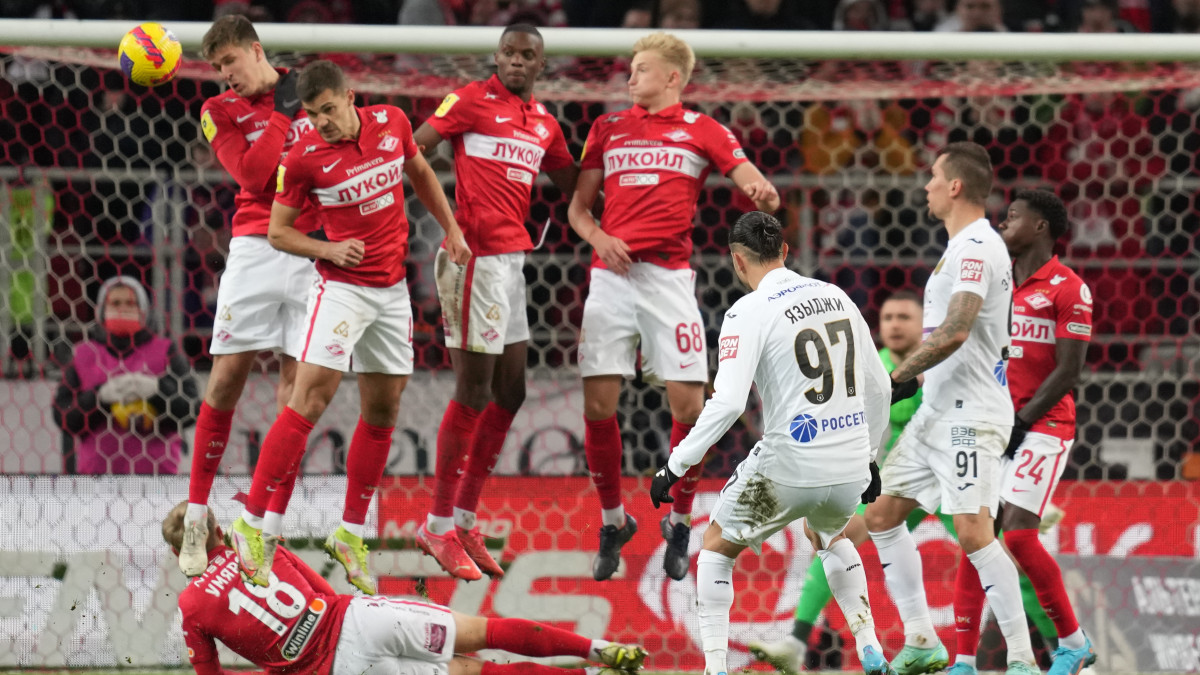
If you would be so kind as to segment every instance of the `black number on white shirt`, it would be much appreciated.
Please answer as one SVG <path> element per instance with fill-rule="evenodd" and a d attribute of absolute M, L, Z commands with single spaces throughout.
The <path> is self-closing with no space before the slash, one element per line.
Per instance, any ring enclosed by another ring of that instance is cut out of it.
<path fill-rule="evenodd" d="M 818 331 L 810 328 L 798 332 L 795 339 L 794 348 L 797 363 L 803 375 L 811 380 L 821 379 L 821 388 L 813 387 L 804 392 L 806 399 L 813 404 L 823 404 L 829 401 L 835 384 L 834 369 L 826 341 Z M 844 333 L 846 337 L 846 352 L 843 371 L 846 382 L 846 396 L 851 397 L 856 396 L 855 347 L 852 327 L 849 318 L 826 323 L 825 328 L 829 338 L 829 345 L 837 345 L 842 341 L 838 333 Z M 809 344 L 814 347 L 810 353 Z"/>

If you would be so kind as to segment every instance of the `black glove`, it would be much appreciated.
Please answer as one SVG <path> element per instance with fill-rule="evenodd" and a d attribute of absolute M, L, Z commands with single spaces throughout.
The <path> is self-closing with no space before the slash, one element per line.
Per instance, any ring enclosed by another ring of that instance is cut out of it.
<path fill-rule="evenodd" d="M 650 496 L 655 509 L 659 508 L 660 503 L 674 503 L 674 498 L 669 494 L 671 488 L 681 477 L 675 474 L 665 464 L 654 476 L 650 490 Z"/>
<path fill-rule="evenodd" d="M 1008 444 L 1004 452 L 1004 456 L 1011 459 L 1014 458 L 1016 451 L 1023 441 L 1027 433 L 1031 429 L 1032 424 L 1024 420 L 1018 415 L 1014 415 L 1014 423 Z"/>
<path fill-rule="evenodd" d="M 902 381 L 892 380 L 891 404 L 895 404 L 899 401 L 910 398 L 916 394 L 920 388 L 919 381 L 915 377 Z"/>
<path fill-rule="evenodd" d="M 867 504 L 873 503 L 881 494 L 881 480 L 879 470 L 876 462 L 872 461 L 869 465 L 871 474 L 871 478 L 868 486 L 861 496 L 861 504 Z"/>
<path fill-rule="evenodd" d="M 298 77 L 297 70 L 293 69 L 279 77 L 274 90 L 274 110 L 283 114 L 290 119 L 294 117 L 301 106 L 301 102 L 297 93 L 297 83 Z"/>

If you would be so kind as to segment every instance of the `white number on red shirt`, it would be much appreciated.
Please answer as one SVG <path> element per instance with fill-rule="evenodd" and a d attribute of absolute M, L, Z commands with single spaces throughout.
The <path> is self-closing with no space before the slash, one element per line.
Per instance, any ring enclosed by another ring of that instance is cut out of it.
<path fill-rule="evenodd" d="M 244 610 L 279 635 L 284 635 L 286 627 L 279 617 L 286 619 L 294 618 L 302 612 L 306 603 L 302 592 L 289 583 L 282 581 L 272 572 L 267 587 L 261 587 L 251 583 L 244 583 L 243 587 L 253 595 L 265 601 L 266 607 L 252 599 L 238 588 L 233 588 L 229 593 L 229 610 L 235 615 Z M 280 598 L 281 593 L 287 598 Z"/>

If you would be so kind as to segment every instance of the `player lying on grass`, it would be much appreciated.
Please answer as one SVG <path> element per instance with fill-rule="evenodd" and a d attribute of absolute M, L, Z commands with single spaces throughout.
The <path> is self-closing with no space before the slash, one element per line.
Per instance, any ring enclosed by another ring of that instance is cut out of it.
<path fill-rule="evenodd" d="M 233 550 L 224 543 L 222 534 L 210 510 L 206 546 L 209 564 L 201 575 L 193 579 L 179 597 L 188 656 L 198 675 L 225 675 L 217 655 L 216 640 L 269 673 L 303 673 L 307 675 L 485 675 L 617 675 L 639 670 L 648 654 L 642 647 L 585 638 L 574 633 L 523 619 L 469 616 L 436 604 L 377 596 L 337 595 L 327 581 L 291 552 L 280 546 L 266 587 L 243 580 Z M 560 668 L 525 662 L 502 665 L 459 655 L 483 649 L 500 649 L 531 657 L 573 656 L 601 663 L 604 667 Z M 162 536 L 176 554 L 182 542 L 187 501 L 175 506 L 162 523 Z"/>

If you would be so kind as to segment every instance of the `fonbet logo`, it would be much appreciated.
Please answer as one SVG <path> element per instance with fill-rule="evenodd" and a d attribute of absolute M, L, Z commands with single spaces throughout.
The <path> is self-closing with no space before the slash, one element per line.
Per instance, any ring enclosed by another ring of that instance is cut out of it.
<path fill-rule="evenodd" d="M 799 595 L 807 569 L 814 556 L 812 547 L 804 536 L 802 520 L 797 520 L 766 540 L 762 546 L 757 574 L 762 574 L 762 570 L 778 570 L 782 578 L 776 582 L 755 588 L 750 587 L 742 570 L 744 562 L 735 567 L 733 584 L 735 593 L 752 593 L 760 598 L 759 607 L 772 609 L 771 619 L 749 621 L 737 611 L 732 613 L 729 629 L 728 665 L 731 673 L 751 664 L 747 644 L 766 635 L 787 635 L 791 630 L 796 600 Z M 667 543 L 662 540 L 650 556 L 639 580 L 638 591 L 641 601 L 660 621 L 665 622 L 686 633 L 696 649 L 702 652 L 702 640 L 696 613 L 697 601 L 694 561 L 701 548 L 703 535 L 719 493 L 707 492 L 696 494 L 689 551 L 692 559 L 692 571 L 682 581 L 674 581 L 667 577 L 661 563 Z"/>

